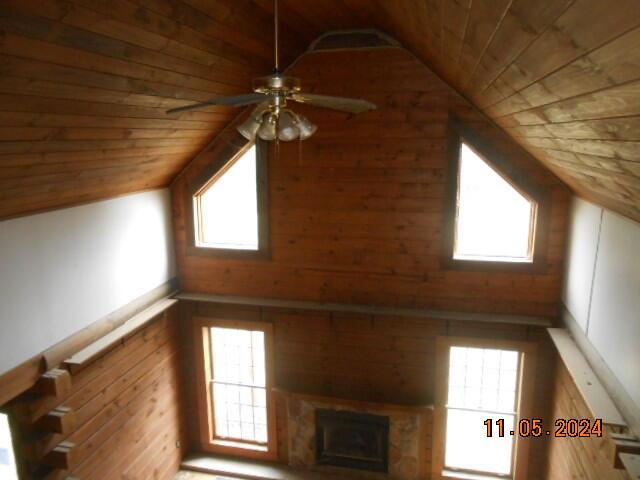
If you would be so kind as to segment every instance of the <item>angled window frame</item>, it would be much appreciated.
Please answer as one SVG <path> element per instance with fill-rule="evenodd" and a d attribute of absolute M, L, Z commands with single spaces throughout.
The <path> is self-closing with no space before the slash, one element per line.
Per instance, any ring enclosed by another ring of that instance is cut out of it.
<path fill-rule="evenodd" d="M 526 272 L 532 273 L 547 271 L 549 267 L 547 260 L 547 249 L 549 222 L 549 192 L 547 188 L 532 181 L 530 176 L 493 147 L 490 141 L 459 119 L 452 115 L 449 121 L 447 139 L 448 172 L 446 178 L 443 241 L 441 264 L 444 269 L 478 271 Z M 520 194 L 535 204 L 535 209 L 532 221 L 532 261 L 526 262 L 518 261 L 470 259 L 454 258 L 458 209 L 460 165 L 462 144 L 466 144 L 488 165 Z"/>
<path fill-rule="evenodd" d="M 222 150 L 214 154 L 213 158 L 208 167 L 187 187 L 185 202 L 187 210 L 187 234 L 188 240 L 187 255 L 208 256 L 236 259 L 258 260 L 263 259 L 270 259 L 269 210 L 268 174 L 269 154 L 269 144 L 261 140 L 255 140 L 256 154 L 256 175 L 258 235 L 258 250 L 210 247 L 199 245 L 197 240 L 198 230 L 196 222 L 199 217 L 199 213 L 196 208 L 197 196 L 205 190 L 237 160 L 254 144 L 235 132 L 234 136 Z"/>

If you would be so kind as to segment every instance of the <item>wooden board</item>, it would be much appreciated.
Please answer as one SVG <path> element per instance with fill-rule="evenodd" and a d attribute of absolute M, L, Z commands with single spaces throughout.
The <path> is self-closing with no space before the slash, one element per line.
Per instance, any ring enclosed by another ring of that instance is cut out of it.
<path fill-rule="evenodd" d="M 495 323 L 503 323 L 515 325 L 526 325 L 542 327 L 551 327 L 551 319 L 543 317 L 491 314 L 482 314 L 467 312 L 459 312 L 379 307 L 374 305 L 355 305 L 288 300 L 248 297 L 218 295 L 214 294 L 203 294 L 183 292 L 174 297 L 180 300 L 204 302 L 229 305 L 271 307 L 289 309 L 347 313 L 384 316 L 423 318 L 434 320 L 456 320 L 464 322 Z"/>
<path fill-rule="evenodd" d="M 154 321 L 158 315 L 162 314 L 172 306 L 176 304 L 177 300 L 170 298 L 166 298 L 154 304 L 133 317 L 123 324 L 75 354 L 65 360 L 64 364 L 69 368 L 72 373 L 75 373 L 118 343 L 124 342 L 125 338 L 131 335 L 148 323 Z"/>
<path fill-rule="evenodd" d="M 559 328 L 549 328 L 548 332 L 566 368 L 569 372 L 585 403 L 588 407 L 592 417 L 602 419 L 604 424 L 620 427 L 627 427 L 626 422 L 582 354 L 577 346 L 571 338 L 567 330 Z"/>

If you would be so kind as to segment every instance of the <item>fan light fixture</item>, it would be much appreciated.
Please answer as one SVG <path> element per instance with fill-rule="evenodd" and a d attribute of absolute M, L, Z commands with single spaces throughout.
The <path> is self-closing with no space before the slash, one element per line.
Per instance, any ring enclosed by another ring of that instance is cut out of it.
<path fill-rule="evenodd" d="M 250 117 L 237 127 L 238 132 L 249 141 L 254 141 L 256 136 L 265 141 L 272 141 L 277 137 L 280 141 L 289 142 L 297 139 L 304 140 L 308 138 L 316 132 L 318 127 L 307 119 L 307 118 L 288 109 L 281 110 L 277 112 L 265 112 L 259 106 Z"/>
<path fill-rule="evenodd" d="M 279 67 L 278 16 L 278 0 L 274 0 L 274 69 L 273 74 L 253 79 L 253 93 L 234 96 L 213 98 L 207 101 L 168 110 L 167 114 L 176 114 L 204 108 L 213 105 L 240 106 L 257 105 L 250 117 L 236 128 L 248 141 L 254 141 L 256 136 L 265 141 L 279 140 L 287 142 L 297 139 L 304 140 L 315 134 L 318 127 L 303 116 L 286 108 L 289 101 L 356 114 L 375 109 L 376 105 L 366 100 L 361 99 L 302 93 L 300 79 L 282 74 Z"/>

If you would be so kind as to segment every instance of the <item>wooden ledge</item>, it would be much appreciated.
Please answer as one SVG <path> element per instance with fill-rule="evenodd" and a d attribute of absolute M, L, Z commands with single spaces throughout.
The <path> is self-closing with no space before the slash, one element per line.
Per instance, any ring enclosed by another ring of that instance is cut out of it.
<path fill-rule="evenodd" d="M 300 310 L 321 311 L 387 316 L 422 318 L 434 320 L 457 321 L 465 321 L 481 323 L 496 323 L 543 327 L 547 328 L 553 326 L 550 318 L 537 316 L 477 313 L 411 308 L 402 308 L 367 305 L 332 303 L 267 298 L 235 296 L 181 292 L 174 297 L 180 300 L 235 305 L 279 308 Z"/>
<path fill-rule="evenodd" d="M 68 358 L 64 362 L 65 366 L 73 373 L 78 371 L 109 349 L 116 345 L 152 321 L 159 315 L 163 313 L 179 301 L 172 298 L 165 298 L 156 302 L 121 325 L 80 351 Z"/>
<path fill-rule="evenodd" d="M 560 328 L 549 328 L 548 332 L 555 345 L 558 352 L 590 411 L 594 418 L 602 419 L 603 424 L 620 428 L 627 429 L 628 425 L 611 399 L 609 395 L 566 329 Z"/>
<path fill-rule="evenodd" d="M 630 480 L 640 480 L 640 455 L 637 455 L 625 453 L 620 453 L 620 459 L 629 476 Z"/>
<path fill-rule="evenodd" d="M 285 398 L 295 398 L 312 402 L 350 406 L 361 409 L 382 410 L 389 410 L 415 413 L 419 414 L 427 411 L 431 411 L 435 408 L 432 404 L 418 405 L 410 405 L 394 404 L 359 400 L 310 394 L 293 392 L 273 387 L 272 391 L 278 395 Z"/>
<path fill-rule="evenodd" d="M 260 461 L 203 454 L 197 454 L 189 457 L 182 462 L 181 469 L 196 472 L 207 473 L 229 477 L 256 480 L 328 480 L 336 477 L 303 470 L 296 470 L 281 464 Z M 175 476 L 176 480 L 190 480 L 198 478 L 190 475 L 186 472 L 182 471 Z"/>

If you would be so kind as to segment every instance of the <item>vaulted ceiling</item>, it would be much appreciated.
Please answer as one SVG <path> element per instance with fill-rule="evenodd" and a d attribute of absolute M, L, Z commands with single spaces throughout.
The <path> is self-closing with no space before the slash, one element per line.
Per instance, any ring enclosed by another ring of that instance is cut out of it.
<path fill-rule="evenodd" d="M 212 107 L 202 111 L 166 116 L 165 109 L 214 96 L 247 92 L 251 78 L 271 71 L 272 0 L 3 0 L 0 6 L 0 219 L 167 185 L 189 160 L 236 116 L 237 110 Z M 388 32 L 476 105 L 580 195 L 640 221 L 640 3 L 636 0 L 392 0 L 281 0 L 283 63 L 294 61 L 319 34 L 332 29 L 375 28 Z"/>

